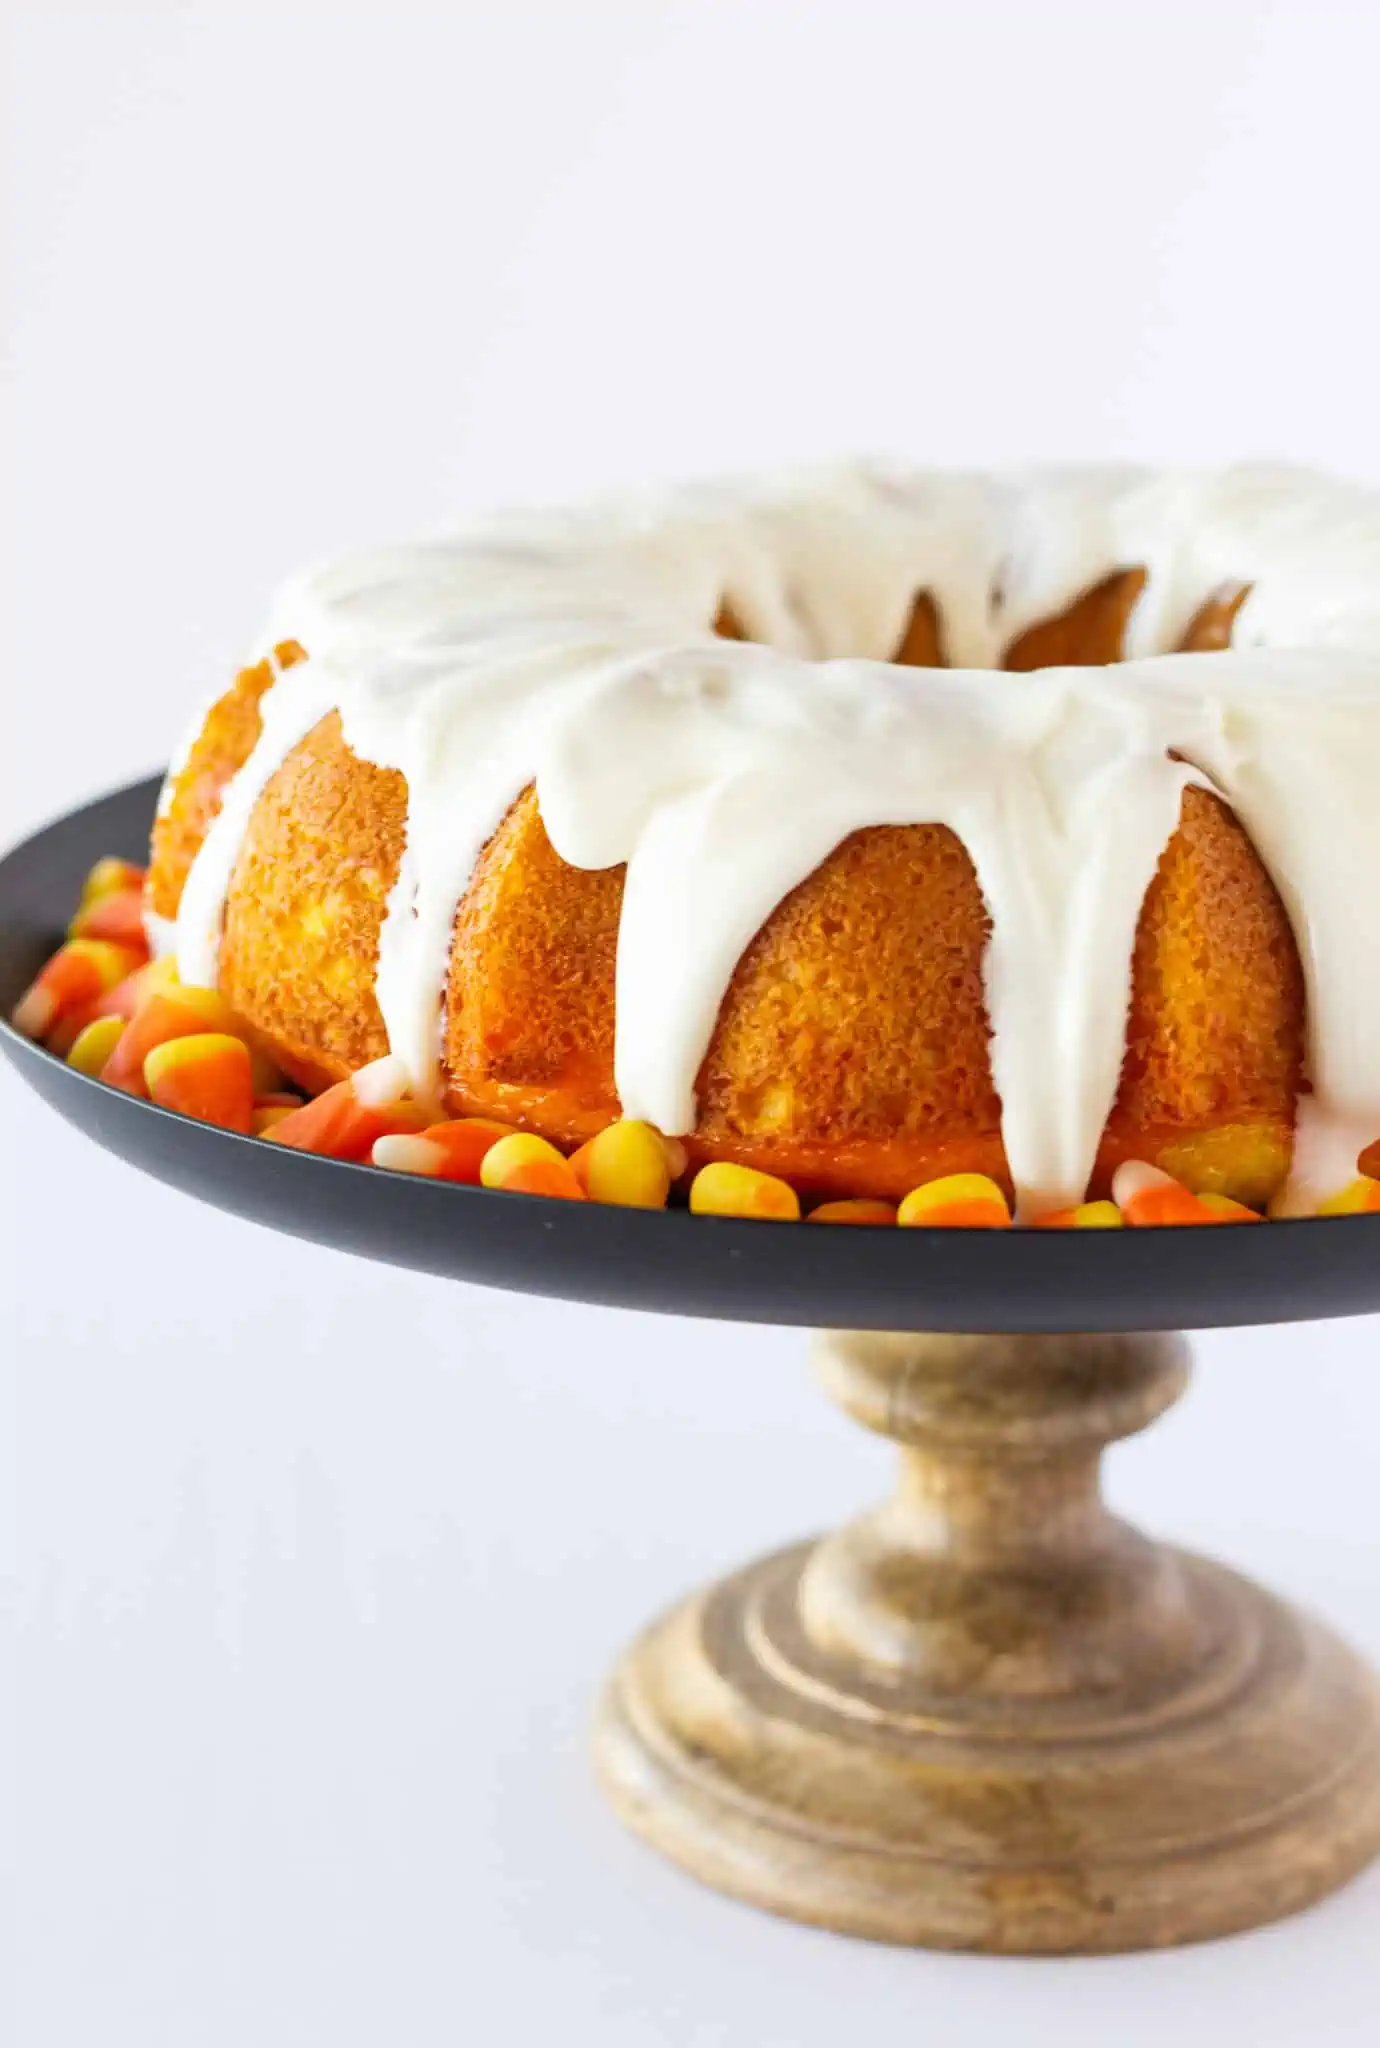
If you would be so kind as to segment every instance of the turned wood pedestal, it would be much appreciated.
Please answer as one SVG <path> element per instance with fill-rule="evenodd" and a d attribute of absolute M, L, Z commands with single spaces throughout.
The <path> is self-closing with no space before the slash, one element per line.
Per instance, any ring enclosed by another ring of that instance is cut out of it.
<path fill-rule="evenodd" d="M 1367 1667 L 1325 1627 L 1219 1565 L 1149 1541 L 1107 1512 L 1097 1483 L 1103 1447 L 1150 1424 L 1185 1388 L 1187 1351 L 1171 1336 L 919 1336 L 855 1333 L 820 1337 L 816 1357 L 826 1390 L 860 1421 L 902 1445 L 900 1483 L 889 1502 L 836 1535 L 779 1552 L 682 1604 L 632 1645 L 612 1677 L 598 1725 L 600 1776 L 619 1814 L 652 1845 L 708 1883 L 782 1915 L 879 1940 L 1006 1954 L 1133 1950 L 1220 1936 L 1291 1913 L 1324 1897 L 1380 1853 L 1380 1687 Z"/>

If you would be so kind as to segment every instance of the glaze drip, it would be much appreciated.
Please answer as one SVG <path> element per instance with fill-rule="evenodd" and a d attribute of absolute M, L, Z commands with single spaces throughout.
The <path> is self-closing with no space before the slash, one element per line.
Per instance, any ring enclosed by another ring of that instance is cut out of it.
<path fill-rule="evenodd" d="M 406 849 L 381 932 L 377 994 L 391 1044 L 422 1093 L 436 1088 L 444 984 L 454 915 L 482 847 L 522 788 L 534 781 L 550 842 L 575 867 L 628 866 L 617 966 L 616 1083 L 624 1113 L 682 1133 L 695 1124 L 695 1079 L 738 957 L 777 904 L 852 832 L 872 825 L 948 824 L 972 857 L 993 924 L 984 973 L 1006 1152 L 1024 1214 L 1080 1200 L 1119 1080 L 1136 921 L 1189 783 L 1217 789 L 1240 816 L 1292 916 L 1306 982 L 1311 1093 L 1301 1108 L 1292 1197 L 1350 1178 L 1358 1149 L 1380 1133 L 1380 963 L 1368 888 L 1380 860 L 1380 499 L 1295 470 L 1240 469 L 1202 478 L 1100 470 L 988 479 L 857 468 L 792 482 L 709 485 L 567 513 L 510 515 L 431 545 L 383 550 L 319 570 L 284 593 L 269 638 L 301 640 L 311 658 L 280 674 L 263 700 L 261 741 L 229 787 L 183 892 L 176 942 L 183 977 L 213 983 L 225 897 L 255 801 L 291 748 L 334 708 L 356 753 L 405 775 L 410 793 Z M 1012 643 L 1105 584 L 1130 658 L 1114 667 L 1044 667 L 1019 677 L 994 671 Z M 1227 652 L 1171 654 L 1224 591 L 1235 608 Z M 949 668 L 895 666 L 889 658 L 915 637 L 920 598 L 928 596 Z M 751 638 L 715 637 L 716 618 Z"/>

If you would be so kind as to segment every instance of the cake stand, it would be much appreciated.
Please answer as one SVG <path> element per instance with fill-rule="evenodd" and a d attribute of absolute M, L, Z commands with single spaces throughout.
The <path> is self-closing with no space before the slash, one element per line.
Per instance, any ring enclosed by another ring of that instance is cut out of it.
<path fill-rule="evenodd" d="M 69 1120 L 136 1165 L 200 1198 L 280 1230 L 398 1264 L 494 1286 L 687 1315 L 822 1326 L 814 1357 L 826 1391 L 857 1419 L 902 1447 L 894 1497 L 841 1532 L 782 1550 L 679 1604 L 630 1647 L 613 1673 L 597 1720 L 597 1769 L 615 1808 L 646 1841 L 710 1884 L 778 1913 L 859 1936 L 996 1953 L 1117 1951 L 1162 1946 L 1246 1929 L 1316 1902 L 1380 1855 L 1380 1684 L 1354 1653 L 1317 1621 L 1217 1564 L 1150 1541 L 1109 1514 L 1098 1489 L 1102 1449 L 1156 1419 L 1185 1389 L 1188 1351 L 1174 1328 L 1294 1320 L 1380 1310 L 1380 1223 L 1366 1216 L 1230 1229 L 1063 1233 L 828 1229 L 620 1210 L 513 1197 L 323 1160 L 204 1126 L 102 1087 L 3 1027 L 0 1043 L 23 1077 Z M 88 868 L 102 854 L 142 857 L 157 786 L 153 780 L 106 797 L 37 834 L 0 863 L 0 1012 L 7 1012 L 56 942 Z"/>

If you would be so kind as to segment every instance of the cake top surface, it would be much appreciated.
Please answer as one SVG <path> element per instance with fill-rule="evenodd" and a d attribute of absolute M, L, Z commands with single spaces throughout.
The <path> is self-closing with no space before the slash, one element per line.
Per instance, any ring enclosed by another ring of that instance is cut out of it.
<path fill-rule="evenodd" d="M 347 557 L 290 584 L 275 609 L 269 641 L 295 637 L 310 657 L 282 673 L 264 700 L 260 744 L 229 788 L 184 890 L 176 943 L 188 979 L 213 981 L 223 903 L 255 800 L 293 745 L 334 709 L 356 753 L 407 778 L 407 846 L 381 934 L 377 993 L 391 1042 L 423 1090 L 434 1081 L 453 914 L 483 845 L 521 789 L 533 781 L 554 848 L 577 867 L 628 865 L 617 969 L 616 1082 L 624 1112 L 678 1132 L 694 1124 L 696 1075 L 736 960 L 778 902 L 855 829 L 942 822 L 968 847 L 993 922 L 984 974 L 1007 1157 L 1026 1212 L 1079 1200 L 1118 1084 L 1136 921 L 1188 783 L 1216 789 L 1239 814 L 1291 914 L 1307 985 L 1309 1094 L 1301 1104 L 1294 1176 L 1299 1189 L 1347 1177 L 1380 1124 L 1380 949 L 1370 904 L 1380 848 L 1380 496 L 1303 471 L 1252 466 L 1203 475 L 1076 469 L 982 477 L 858 465 L 806 477 L 701 484 L 574 509 L 505 514 L 445 539 Z M 1012 674 L 996 668 L 1011 641 L 1120 569 L 1144 569 L 1121 664 Z M 1214 592 L 1246 585 L 1228 652 L 1175 655 L 1191 619 Z M 922 593 L 934 601 L 949 667 L 899 667 L 889 660 Z M 712 631 L 724 605 L 750 638 L 729 642 Z"/>

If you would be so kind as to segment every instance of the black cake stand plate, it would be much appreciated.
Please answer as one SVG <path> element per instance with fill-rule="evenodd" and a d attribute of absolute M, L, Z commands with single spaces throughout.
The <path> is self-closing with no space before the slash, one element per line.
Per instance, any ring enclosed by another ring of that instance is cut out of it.
<path fill-rule="evenodd" d="M 211 1128 L 107 1089 L 2 1026 L 0 1045 L 21 1074 L 67 1119 L 131 1163 L 199 1198 L 279 1230 L 385 1261 L 467 1281 L 595 1303 L 726 1319 L 865 1329 L 962 1331 L 1151 1330 L 1323 1318 L 1380 1309 L 1380 1226 L 1367 1217 L 1230 1228 L 1103 1233 L 815 1228 L 601 1208 L 487 1192 L 316 1158 Z M 145 859 L 158 782 L 152 779 L 102 798 L 35 834 L 0 862 L 0 1015 L 5 1016 L 61 935 L 87 868 L 103 854 Z"/>

